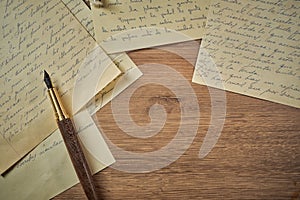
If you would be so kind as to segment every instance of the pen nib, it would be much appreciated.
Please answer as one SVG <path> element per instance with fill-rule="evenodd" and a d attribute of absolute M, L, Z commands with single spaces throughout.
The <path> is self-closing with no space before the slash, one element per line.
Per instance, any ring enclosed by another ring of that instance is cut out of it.
<path fill-rule="evenodd" d="M 53 88 L 53 86 L 49 75 L 44 69 L 44 81 L 48 89 Z"/>

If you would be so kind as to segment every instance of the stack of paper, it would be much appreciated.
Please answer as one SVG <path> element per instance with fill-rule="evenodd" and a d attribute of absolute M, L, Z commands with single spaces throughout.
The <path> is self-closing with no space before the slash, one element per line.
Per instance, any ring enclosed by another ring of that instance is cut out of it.
<path fill-rule="evenodd" d="M 282 2 L 248 1 L 244 0 L 234 1 L 219 1 L 215 0 L 209 1 L 204 0 L 188 1 L 177 0 L 164 2 L 156 0 L 151 1 L 107 0 L 103 8 L 92 8 L 96 38 L 108 52 L 125 51 L 172 43 L 202 38 L 202 40 L 193 78 L 193 82 L 231 91 L 300 108 L 300 51 L 299 14 L 300 2 L 295 0 L 289 0 Z"/>
<path fill-rule="evenodd" d="M 46 91 L 42 79 L 42 73 L 45 68 L 55 78 L 54 83 L 59 89 L 68 111 L 74 115 L 74 121 L 78 130 L 84 130 L 79 132 L 80 139 L 84 145 L 86 155 L 91 168 L 94 173 L 113 163 L 114 159 L 97 128 L 90 116 L 142 75 L 126 54 L 111 56 L 118 66 L 116 66 L 94 40 L 82 25 L 89 26 L 90 18 L 81 18 L 88 10 L 83 3 L 74 5 L 72 9 L 78 10 L 76 18 L 60 0 L 50 0 L 45 2 L 33 1 L 1 2 L 1 13 L 4 13 L 1 32 L 1 55 L 6 57 L 1 63 L 1 80 L 4 89 L 1 93 L 1 143 L 0 147 L 3 154 L 0 164 L 2 173 L 11 166 L 11 168 L 0 181 L 0 199 L 7 199 L 45 199 L 50 198 L 70 187 L 78 182 L 61 137 L 59 131 L 52 133 L 56 128 L 53 112 L 48 101 Z M 92 90 L 81 97 L 77 95 L 74 100 L 73 87 L 78 90 L 78 83 L 76 79 L 79 73 L 87 72 L 86 80 L 82 79 L 80 83 L 85 87 L 92 82 L 96 90 Z M 89 112 L 83 111 L 76 114 L 74 111 L 91 104 L 89 100 L 96 95 L 99 100 L 89 107 Z M 26 154 L 28 154 L 15 165 L 14 164 Z M 118 88 L 112 87 L 118 81 Z M 99 75 L 91 80 L 93 74 Z M 29 151 L 38 144 L 34 151 Z M 45 137 L 43 143 L 39 144 Z"/>
<path fill-rule="evenodd" d="M 1 156 L 0 163 L 0 174 L 6 172 L 0 180 L 0 199 L 19 199 L 20 196 L 26 199 L 45 199 L 50 198 L 70 187 L 78 182 L 61 137 L 57 129 L 42 80 L 42 73 L 44 69 L 50 72 L 68 110 L 72 114 L 85 150 L 85 154 L 94 173 L 113 163 L 114 159 L 97 128 L 90 116 L 106 104 L 142 75 L 140 71 L 125 53 L 111 54 L 132 50 L 197 39 L 202 39 L 192 82 L 243 94 L 299 108 L 300 104 L 300 62 L 299 1 L 291 0 L 274 2 L 261 1 L 193 0 L 195 1 L 169 0 L 134 1 L 128 0 L 106 0 L 102 8 L 91 6 L 91 11 L 83 1 L 59 0 L 34 1 L 19 0 L 17 1 L 0 1 L 1 20 L 0 81 L 3 88 L 0 93 L 1 128 L 0 147 Z"/>

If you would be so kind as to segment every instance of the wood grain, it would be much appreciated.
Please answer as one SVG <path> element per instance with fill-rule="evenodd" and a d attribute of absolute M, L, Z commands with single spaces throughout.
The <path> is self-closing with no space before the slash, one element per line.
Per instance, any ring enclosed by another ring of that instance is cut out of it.
<path fill-rule="evenodd" d="M 92 175 L 89 167 L 86 160 L 78 138 L 72 122 L 69 118 L 64 119 L 60 120 L 62 121 L 58 121 L 58 126 L 62 135 L 65 144 L 72 162 L 77 175 L 81 185 L 84 191 L 86 196 L 90 200 L 97 200 L 99 199 L 97 194 L 96 191 Z"/>
<path fill-rule="evenodd" d="M 197 134 L 190 146 L 180 158 L 164 168 L 148 173 L 127 173 L 110 167 L 93 176 L 96 183 L 97 190 L 103 199 L 300 199 L 300 114 L 299 109 L 230 92 L 226 92 L 226 118 L 222 133 L 217 143 L 211 152 L 203 159 L 198 159 L 199 149 L 210 124 L 211 110 L 211 102 L 207 86 L 191 83 L 193 66 L 183 58 L 173 53 L 157 48 L 130 52 L 129 55 L 137 66 L 152 63 L 161 63 L 173 68 L 186 78 L 194 90 L 200 107 L 200 120 Z M 150 152 L 161 148 L 170 142 L 177 132 L 180 121 L 180 102 L 171 90 L 160 85 L 150 84 L 139 88 L 131 96 L 129 108 L 132 119 L 139 125 L 147 125 L 149 121 L 149 108 L 156 103 L 164 106 L 167 114 L 167 120 L 164 128 L 156 135 L 147 139 L 134 138 L 123 132 L 116 123 L 112 114 L 111 103 L 99 111 L 95 116 L 105 135 L 117 146 L 131 152 Z M 84 199 L 85 196 L 79 184 L 59 195 L 54 199 Z M 172 46 L 179 49 L 186 55 L 195 60 L 196 54 L 193 43 L 185 43 Z M 174 84 L 180 89 L 185 89 L 176 80 Z M 168 76 L 157 71 L 157 76 Z"/>

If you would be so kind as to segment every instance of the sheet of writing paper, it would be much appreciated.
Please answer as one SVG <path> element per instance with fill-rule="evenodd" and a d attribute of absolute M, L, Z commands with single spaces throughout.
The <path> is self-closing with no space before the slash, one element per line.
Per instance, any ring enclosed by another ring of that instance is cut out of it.
<path fill-rule="evenodd" d="M 185 40 L 198 39 L 202 37 L 204 30 L 208 8 L 210 0 L 167 0 L 163 1 L 159 0 L 108 0 L 104 2 L 104 7 L 96 8 L 92 6 L 92 14 L 94 22 L 96 40 L 100 43 L 107 53 L 113 53 L 149 47 L 183 41 Z M 187 37 L 177 37 L 181 34 L 185 34 Z"/>
<path fill-rule="evenodd" d="M 2 87 L 0 94 L 0 135 L 0 150 L 1 154 L 0 163 L 0 173 L 2 173 L 39 143 L 52 132 L 56 129 L 55 120 L 48 120 L 53 118 L 53 112 L 48 99 L 45 86 L 43 82 L 43 70 L 45 69 L 50 73 L 53 78 L 54 85 L 57 86 L 69 113 L 72 106 L 72 101 L 71 97 L 74 80 L 83 62 L 89 53 L 95 49 L 97 45 L 93 39 L 77 20 L 59 0 L 35 1 L 8 1 L 0 0 L 1 26 L 1 41 L 0 53 L 1 57 L 0 68 L 0 82 Z M 114 66 L 115 72 L 108 79 L 112 80 L 121 72 Z M 99 61 L 108 59 L 104 52 L 102 57 Z"/>
<path fill-rule="evenodd" d="M 17 164 L 4 178 L 0 176 L 0 199 L 20 199 L 20 197 L 25 197 L 22 199 L 48 199 L 64 191 L 79 182 L 78 181 L 61 136 L 58 130 L 57 130 L 47 138 Z M 83 146 L 88 150 L 85 153 L 92 171 L 95 173 L 107 166 L 114 161 L 111 157 L 111 154 L 107 152 L 106 144 L 104 145 L 97 145 L 86 143 L 93 140 L 95 136 L 98 140 L 101 136 L 99 131 L 91 121 L 89 116 L 86 116 L 86 112 L 81 112 L 81 117 L 76 119 L 77 128 L 82 130 L 79 134 L 81 140 L 85 142 Z M 126 53 L 121 56 L 115 57 L 114 60 L 123 73 L 117 78 L 120 80 L 113 90 L 111 84 L 108 86 L 95 97 L 95 101 L 91 102 L 88 108 L 89 112 L 93 114 L 102 107 L 124 89 L 126 88 L 135 81 L 142 75 L 138 68 L 133 64 L 131 60 L 126 58 Z M 80 126 L 82 120 L 84 123 L 87 119 L 89 121 Z M 12 192 L 11 188 L 15 188 Z M 117 82 L 115 80 L 112 84 Z M 78 125 L 78 120 L 80 124 Z"/>
<path fill-rule="evenodd" d="M 299 29 L 300 23 L 300 2 L 296 0 L 270 1 L 241 0 L 231 1 L 224 0 L 218 1 L 211 2 L 206 31 L 200 49 L 196 68 L 194 73 L 193 82 L 204 84 L 219 88 L 223 84 L 226 90 L 235 92 L 283 104 L 299 108 L 300 104 L 300 33 Z M 212 64 L 207 64 L 210 59 Z"/>
<path fill-rule="evenodd" d="M 72 97 L 72 110 L 73 114 L 77 113 L 83 106 L 87 104 L 90 99 L 94 97 L 97 93 L 103 89 L 112 81 L 112 77 L 116 78 L 122 72 L 118 68 L 113 62 L 107 55 L 103 56 L 105 54 L 99 46 L 88 54 L 84 60 L 82 66 L 78 71 L 78 73 L 74 83 Z M 106 57 L 106 59 L 103 58 Z"/>
<path fill-rule="evenodd" d="M 128 55 L 124 53 L 125 54 L 114 54 L 116 55 L 111 54 L 110 56 L 114 62 L 118 67 L 121 71 L 123 73 L 119 76 L 107 86 L 96 95 L 88 104 L 88 108 L 89 112 L 93 114 L 108 103 L 133 83 L 139 78 L 142 76 L 142 73 L 129 57 Z"/>
<path fill-rule="evenodd" d="M 127 81 L 133 80 L 134 81 L 143 74 L 140 71 L 132 61 L 129 56 L 128 57 L 126 53 L 119 53 L 121 54 L 117 54 L 109 55 L 110 57 L 120 70 L 122 71 L 123 75 L 118 78 L 120 81 L 121 77 L 123 77 L 122 79 L 126 80 L 125 84 L 123 85 L 126 87 L 121 87 L 122 84 L 120 84 L 120 87 L 114 89 L 117 90 L 116 89 L 120 90 L 120 92 L 124 90 L 130 84 Z M 91 10 L 89 9 L 83 1 L 63 0 L 62 0 L 63 2 L 80 22 L 88 31 L 95 39 L 95 35 Z M 107 88 L 110 88 L 111 91 L 112 87 L 116 84 L 112 83 L 101 92 L 106 91 L 105 93 L 107 93 Z M 126 79 L 125 77 L 124 75 L 126 75 Z M 112 98 L 108 98 L 106 99 L 110 99 Z M 116 91 L 114 92 L 117 93 Z"/>
<path fill-rule="evenodd" d="M 66 6 L 74 15 L 87 30 L 93 37 L 95 37 L 94 28 L 92 18 L 92 13 L 91 11 L 85 3 L 81 0 L 82 1 L 65 0 L 61 0 Z"/>
<path fill-rule="evenodd" d="M 126 53 L 120 54 L 113 54 L 109 55 L 118 68 L 121 70 L 122 74 L 113 81 L 98 93 L 89 103 L 88 107 L 90 113 L 94 114 L 102 107 L 112 100 L 116 96 L 119 94 L 140 77 L 142 73 L 132 61 Z M 64 3 L 74 15 L 82 24 L 89 32 L 94 37 L 94 28 L 92 24 L 91 11 L 86 5 L 83 1 L 62 0 Z M 92 153 L 93 152 L 97 152 L 97 146 L 100 144 L 94 139 L 95 145 L 85 145 L 86 148 L 91 150 L 91 154 L 100 161 L 101 159 L 97 157 L 102 155 L 97 153 Z M 85 79 L 90 83 L 94 84 L 90 79 Z M 98 75 L 102 77 L 106 77 L 105 73 L 102 75 L 104 76 Z M 102 81 L 102 78 L 100 78 L 100 86 Z M 81 89 L 79 89 L 80 93 L 83 93 Z M 97 55 L 97 51 L 93 54 Z M 89 89 L 94 87 L 90 86 Z M 96 72 L 93 70 L 93 74 Z M 110 71 L 105 72 L 110 73 Z M 94 91 L 92 89 L 91 93 Z M 87 96 L 86 94 L 82 96 Z"/>
<path fill-rule="evenodd" d="M 102 93 L 97 95 L 96 99 L 104 94 L 106 94 L 104 98 L 101 98 L 104 105 L 109 102 L 112 97 L 108 91 L 114 91 L 114 96 L 118 94 L 126 88 L 130 84 L 132 84 L 127 81 L 134 81 L 142 75 L 140 71 L 125 53 L 120 54 L 110 55 L 110 57 L 120 70 L 122 71 L 123 75 L 118 77 L 113 83 L 111 83 L 100 92 Z M 94 27 L 92 22 L 91 11 L 86 5 L 83 1 L 62 0 L 63 2 L 80 22 L 88 31 L 93 37 L 95 36 L 94 31 Z M 116 82 L 122 79 L 122 80 L 126 80 L 125 84 L 121 84 L 119 87 L 115 88 Z M 96 107 L 95 110 L 99 110 L 99 106 Z M 109 69 L 106 73 L 110 73 Z M 104 78 L 107 74 L 103 74 Z M 78 90 L 82 93 L 81 89 Z M 93 88 L 92 86 L 87 88 Z M 82 96 L 87 96 L 86 94 Z M 100 81 L 100 85 L 102 85 Z M 92 90 L 90 93 L 92 94 Z M 121 86 L 123 85 L 126 87 Z"/>
<path fill-rule="evenodd" d="M 0 178 L 0 199 L 12 200 L 23 199 L 49 199 L 79 182 L 61 136 L 60 132 L 57 130 L 52 134 L 18 163 L 11 172 Z M 94 122 L 87 111 L 83 111 L 74 116 L 76 119 L 74 120 L 79 131 L 80 138 L 85 137 L 84 143 L 88 146 L 94 145 L 90 143 L 95 137 L 100 139 L 100 145 L 97 147 L 102 156 L 100 162 L 96 159 L 84 148 L 84 153 L 93 174 L 113 163 L 114 159 L 104 141 Z"/>

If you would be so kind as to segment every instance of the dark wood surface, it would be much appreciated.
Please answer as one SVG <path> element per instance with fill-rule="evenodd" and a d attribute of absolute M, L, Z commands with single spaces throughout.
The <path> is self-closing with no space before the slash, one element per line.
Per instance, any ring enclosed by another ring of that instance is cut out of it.
<path fill-rule="evenodd" d="M 164 168 L 148 173 L 128 173 L 110 167 L 93 176 L 96 183 L 97 192 L 101 195 L 102 199 L 300 199 L 300 114 L 299 109 L 226 91 L 226 119 L 220 138 L 210 153 L 203 159 L 198 158 L 199 150 L 209 126 L 211 114 L 211 103 L 208 88 L 191 82 L 193 71 L 192 65 L 181 57 L 173 53 L 157 48 L 128 52 L 130 56 L 137 66 L 152 63 L 158 63 L 166 65 L 176 70 L 187 79 L 197 95 L 200 112 L 200 119 L 197 134 L 190 146 L 179 159 Z M 167 114 L 167 120 L 164 128 L 155 136 L 145 139 L 134 138 L 123 132 L 116 123 L 112 114 L 111 103 L 96 113 L 99 124 L 106 136 L 117 146 L 131 152 L 148 152 L 158 150 L 170 142 L 177 132 L 180 124 L 180 101 L 170 89 L 157 84 L 148 84 L 137 89 L 130 98 L 130 117 L 139 125 L 147 125 L 149 121 L 149 108 L 156 103 L 163 105 Z M 82 187 L 78 184 L 54 198 L 56 199 L 86 199 Z M 195 59 L 197 53 L 190 43 L 186 43 L 174 46 L 190 57 Z M 168 74 L 164 74 L 157 71 L 157 76 L 164 76 L 168 79 Z M 180 82 L 173 81 L 181 90 Z M 143 81 L 142 77 L 139 81 Z"/>

